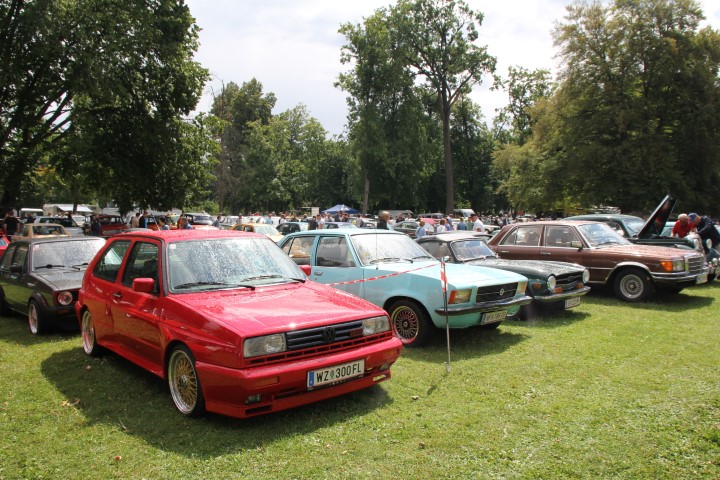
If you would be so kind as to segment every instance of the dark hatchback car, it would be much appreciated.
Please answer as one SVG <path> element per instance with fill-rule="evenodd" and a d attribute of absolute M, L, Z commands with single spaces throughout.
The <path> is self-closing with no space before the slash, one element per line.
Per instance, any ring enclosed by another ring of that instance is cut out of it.
<path fill-rule="evenodd" d="M 7 249 L 0 263 L 0 314 L 7 315 L 12 311 L 28 316 L 28 324 L 32 334 L 44 334 L 53 325 L 77 327 L 77 323 L 74 307 L 86 268 L 96 253 L 105 243 L 104 239 L 96 237 L 59 237 L 57 238 L 33 238 L 19 240 L 11 243 Z"/>
<path fill-rule="evenodd" d="M 537 312 L 537 306 L 546 306 L 561 309 L 567 309 L 580 305 L 582 296 L 591 290 L 586 284 L 589 279 L 589 271 L 581 265 L 566 262 L 500 259 L 487 245 L 485 239 L 472 233 L 456 232 L 449 232 L 415 240 L 436 259 L 445 257 L 449 263 L 461 263 L 510 271 L 520 274 L 528 278 L 526 294 L 534 299 L 532 303 L 521 307 L 518 315 L 523 319 L 531 319 Z"/>
<path fill-rule="evenodd" d="M 587 214 L 565 218 L 565 220 L 586 220 L 603 222 L 607 224 L 623 237 L 636 244 L 675 247 L 695 250 L 700 253 L 704 253 L 700 238 L 696 235 L 689 235 L 683 238 L 676 238 L 666 234 L 665 229 L 666 224 L 675 207 L 676 199 L 666 195 L 646 221 L 636 216 L 621 214 Z"/>

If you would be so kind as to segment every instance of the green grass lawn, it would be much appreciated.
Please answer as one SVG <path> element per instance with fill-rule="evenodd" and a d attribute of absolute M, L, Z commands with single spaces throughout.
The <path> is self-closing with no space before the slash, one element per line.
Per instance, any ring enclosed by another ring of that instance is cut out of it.
<path fill-rule="evenodd" d="M 173 408 L 165 383 L 113 354 L 95 360 L 83 355 L 78 334 L 55 334 L 33 339 L 20 316 L 0 319 L 0 479 L 221 478 L 256 479 L 357 478 L 517 478 L 540 479 L 570 478 L 683 479 L 720 479 L 720 282 L 637 305 L 624 304 L 601 292 L 593 292 L 573 311 L 549 314 L 531 322 L 507 321 L 496 332 L 476 329 L 451 332 L 452 370 L 446 375 L 446 346 L 443 332 L 428 349 L 406 349 L 393 369 L 393 379 L 371 389 L 290 411 L 244 420 L 211 415 L 198 419 L 185 419 Z"/>

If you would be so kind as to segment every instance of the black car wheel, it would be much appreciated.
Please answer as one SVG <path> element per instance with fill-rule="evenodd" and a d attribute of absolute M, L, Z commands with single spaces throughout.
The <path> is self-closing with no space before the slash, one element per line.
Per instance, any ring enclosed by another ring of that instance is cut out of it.
<path fill-rule="evenodd" d="M 201 415 L 204 411 L 204 399 L 197 372 L 195 366 L 195 360 L 190 350 L 184 344 L 173 348 L 168 361 L 167 374 L 169 388 L 174 405 L 181 413 L 187 416 L 193 417 Z"/>
<path fill-rule="evenodd" d="M 624 270 L 617 274 L 614 281 L 614 288 L 616 296 L 623 301 L 632 302 L 641 302 L 646 300 L 653 292 L 653 285 L 649 275 L 643 270 L 634 268 L 630 268 Z"/>
<path fill-rule="evenodd" d="M 419 347 L 428 343 L 432 336 L 434 331 L 434 326 L 429 319 L 427 314 L 422 307 L 411 301 L 407 300 L 399 300 L 391 305 L 388 310 L 394 334 L 400 339 L 404 346 L 409 347 Z"/>
<path fill-rule="evenodd" d="M 34 335 L 41 335 L 47 332 L 47 322 L 45 319 L 45 315 L 42 309 L 36 300 L 30 300 L 28 310 L 28 324 L 30 332 Z"/>

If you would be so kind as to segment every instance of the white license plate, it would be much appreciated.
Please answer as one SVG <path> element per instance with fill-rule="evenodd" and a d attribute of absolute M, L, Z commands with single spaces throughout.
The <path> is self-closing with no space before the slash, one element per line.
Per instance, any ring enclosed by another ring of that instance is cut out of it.
<path fill-rule="evenodd" d="M 508 313 L 504 310 L 499 311 L 486 313 L 482 317 L 480 324 L 482 325 L 494 323 L 502 321 L 506 318 L 507 314 Z"/>
<path fill-rule="evenodd" d="M 696 284 L 700 284 L 705 283 L 708 281 L 708 274 L 703 274 L 696 277 Z"/>
<path fill-rule="evenodd" d="M 574 307 L 579 306 L 581 302 L 581 298 L 579 297 L 576 297 L 568 299 L 565 302 L 565 309 L 568 309 Z"/>
<path fill-rule="evenodd" d="M 364 371 L 364 359 L 360 359 L 352 362 L 307 372 L 307 388 L 313 388 L 339 382 L 344 380 L 362 375 Z"/>

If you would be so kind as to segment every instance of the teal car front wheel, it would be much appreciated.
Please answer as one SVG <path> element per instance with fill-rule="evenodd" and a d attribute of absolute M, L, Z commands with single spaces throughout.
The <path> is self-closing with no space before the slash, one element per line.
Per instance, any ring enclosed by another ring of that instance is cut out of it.
<path fill-rule="evenodd" d="M 418 347 L 426 345 L 432 337 L 435 328 L 424 309 L 413 301 L 407 300 L 400 300 L 393 303 L 388 309 L 394 334 L 400 339 L 404 346 L 409 347 Z"/>

